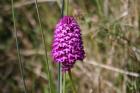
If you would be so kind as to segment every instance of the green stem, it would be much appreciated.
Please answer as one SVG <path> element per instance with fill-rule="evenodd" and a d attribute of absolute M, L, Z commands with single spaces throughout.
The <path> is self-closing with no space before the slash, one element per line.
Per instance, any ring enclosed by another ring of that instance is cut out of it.
<path fill-rule="evenodd" d="M 76 89 L 76 87 L 72 78 L 71 70 L 68 71 L 69 76 L 72 86 L 74 93 L 78 93 Z"/>
<path fill-rule="evenodd" d="M 98 12 L 100 17 L 102 16 L 102 11 L 101 7 L 100 0 L 96 0 L 96 3 L 98 8 Z"/>
<path fill-rule="evenodd" d="M 41 30 L 41 35 L 42 39 L 45 52 L 45 61 L 46 71 L 48 75 L 49 81 L 48 79 L 49 83 L 49 89 L 50 91 L 48 92 L 53 93 L 54 89 L 52 88 L 53 86 L 51 73 L 50 69 L 49 64 L 47 53 L 47 48 L 46 44 L 45 35 L 43 30 L 40 16 L 39 11 L 37 0 L 35 0 L 35 5 L 38 19 L 40 28 Z"/>
<path fill-rule="evenodd" d="M 61 63 L 59 63 L 58 66 L 58 86 L 57 93 L 62 93 L 62 74 Z M 61 18 L 63 18 L 64 14 L 64 0 L 61 0 L 62 5 L 61 10 Z"/>
<path fill-rule="evenodd" d="M 25 82 L 24 73 L 24 68 L 21 57 L 20 52 L 18 40 L 16 26 L 16 22 L 15 15 L 14 6 L 14 2 L 15 1 L 11 0 L 12 12 L 12 17 L 14 25 L 14 31 L 15 35 L 16 39 L 15 37 L 16 41 L 16 45 L 17 53 L 18 61 L 20 69 L 20 72 L 22 79 L 24 89 L 24 93 L 27 93 L 27 90 Z"/>
<path fill-rule="evenodd" d="M 63 78 L 63 93 L 66 93 L 65 89 L 66 81 L 66 73 L 64 73 Z"/>
<path fill-rule="evenodd" d="M 61 67 L 61 63 L 59 63 L 58 66 L 58 93 L 62 93 L 62 72 Z"/>
<path fill-rule="evenodd" d="M 65 9 L 64 13 L 65 15 L 69 15 L 69 9 L 68 4 L 69 6 L 69 0 L 65 0 Z"/>

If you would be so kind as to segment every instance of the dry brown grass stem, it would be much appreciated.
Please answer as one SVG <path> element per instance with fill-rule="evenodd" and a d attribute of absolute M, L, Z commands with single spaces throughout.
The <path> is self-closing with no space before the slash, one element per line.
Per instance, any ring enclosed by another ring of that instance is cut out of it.
<path fill-rule="evenodd" d="M 133 72 L 126 71 L 112 66 L 101 64 L 98 62 L 96 62 L 92 60 L 90 61 L 89 59 L 89 61 L 85 63 L 96 66 L 101 68 L 115 72 L 127 75 L 135 77 L 140 77 L 140 74 Z"/>
<path fill-rule="evenodd" d="M 98 67 L 103 68 L 107 70 L 113 71 L 119 73 L 132 76 L 135 77 L 140 77 L 140 74 L 133 72 L 126 71 L 118 68 L 107 65 L 101 64 L 99 62 L 91 61 L 93 60 L 90 61 L 89 59 L 89 61 L 85 63 L 90 64 Z M 44 51 L 43 50 L 39 50 L 37 53 L 35 50 L 23 50 L 25 51 L 21 51 L 21 54 L 25 56 L 29 56 L 37 54 L 40 55 L 44 55 Z"/>
<path fill-rule="evenodd" d="M 24 2 L 22 1 L 14 4 L 14 7 L 17 8 L 22 7 L 28 5 L 34 4 L 35 2 L 35 0 L 29 0 L 25 1 Z M 51 2 L 55 2 L 57 0 L 38 0 L 38 3 Z"/>

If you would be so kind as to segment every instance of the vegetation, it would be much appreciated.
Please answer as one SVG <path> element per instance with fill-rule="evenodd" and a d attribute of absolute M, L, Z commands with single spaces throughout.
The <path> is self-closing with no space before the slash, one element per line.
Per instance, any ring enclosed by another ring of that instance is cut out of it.
<path fill-rule="evenodd" d="M 67 6 L 67 14 L 74 16 L 77 20 L 81 28 L 84 45 L 84 49 L 86 53 L 86 56 L 83 62 L 77 62 L 72 70 L 73 85 L 67 73 L 63 76 L 65 82 L 63 88 L 65 88 L 64 93 L 73 93 L 73 87 L 75 84 L 78 93 L 140 93 L 140 5 L 139 7 L 140 1 L 138 0 L 68 0 L 70 1 Z M 59 19 L 61 15 L 61 4 L 60 0 L 38 0 L 38 4 L 40 17 L 42 25 L 42 30 L 40 27 L 37 14 L 35 5 L 34 0 L 14 0 L 14 6 L 15 16 L 17 35 L 20 51 L 20 56 L 23 64 L 24 70 L 25 81 L 28 93 L 48 93 L 49 88 L 48 84 L 50 79 L 48 76 L 47 68 L 45 57 L 46 59 L 44 48 L 44 46 L 46 47 L 48 60 L 51 73 L 52 81 L 53 92 L 56 93 L 57 89 L 57 80 L 58 72 L 57 65 L 52 61 L 50 53 L 54 28 Z M 18 62 L 16 44 L 16 38 L 13 24 L 11 4 L 11 0 L 0 0 L 0 65 L 0 93 L 24 93 L 24 90 Z M 45 46 L 42 40 L 42 36 L 41 32 L 43 29 L 45 36 Z"/>

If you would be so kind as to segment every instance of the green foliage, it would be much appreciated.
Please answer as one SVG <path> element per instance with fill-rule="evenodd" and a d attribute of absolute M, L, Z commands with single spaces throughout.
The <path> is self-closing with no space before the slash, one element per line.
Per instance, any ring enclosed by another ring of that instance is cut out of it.
<path fill-rule="evenodd" d="M 77 20 L 81 27 L 86 55 L 85 62 L 77 62 L 72 71 L 73 77 L 77 88 L 79 93 L 99 93 L 99 89 L 100 90 L 106 93 L 124 93 L 139 93 L 140 89 L 140 78 L 130 76 L 116 72 L 112 72 L 109 70 L 103 69 L 89 64 L 89 61 L 97 62 L 97 63 L 106 65 L 114 67 L 127 71 L 135 73 L 140 73 L 140 13 L 139 0 L 122 0 L 71 0 L 71 1 L 68 7 L 69 9 L 69 15 L 73 15 Z M 41 36 L 41 29 L 38 23 L 38 18 L 36 13 L 35 4 L 21 5 L 30 0 L 14 0 L 16 23 L 16 27 L 18 34 L 19 45 L 21 52 L 21 56 L 25 66 L 25 76 L 28 92 L 33 93 L 48 93 L 48 78 L 45 74 L 45 69 L 46 65 L 44 63 L 44 50 L 42 41 Z M 0 57 L 0 93 L 23 93 L 19 71 L 18 63 L 16 55 L 15 36 L 12 31 L 13 27 L 12 15 L 11 8 L 11 0 L 0 0 Z M 39 10 L 41 18 L 42 27 L 43 31 L 44 31 L 47 49 L 48 59 L 51 64 L 50 69 L 53 76 L 52 80 L 55 85 L 57 84 L 57 66 L 53 63 L 50 55 L 53 33 L 54 28 L 56 24 L 60 17 L 60 6 L 58 2 L 49 2 L 46 0 L 45 2 L 39 3 Z M 68 75 L 66 75 L 65 85 L 65 89 L 66 93 L 72 93 L 72 89 L 70 81 Z M 98 76 L 102 77 L 101 78 L 101 84 L 99 84 Z M 56 88 L 53 90 L 56 91 Z"/>

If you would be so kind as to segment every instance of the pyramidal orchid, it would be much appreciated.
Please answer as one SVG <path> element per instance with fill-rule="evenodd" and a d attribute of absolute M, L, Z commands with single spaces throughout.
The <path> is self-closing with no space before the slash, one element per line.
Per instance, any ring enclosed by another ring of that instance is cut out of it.
<path fill-rule="evenodd" d="M 81 60 L 81 62 L 84 58 L 85 53 L 83 49 L 83 44 L 80 31 L 81 33 L 80 27 L 74 18 L 75 17 L 69 16 L 63 16 L 65 17 L 61 18 L 56 26 L 54 33 L 54 37 L 52 47 L 52 52 L 51 50 L 53 60 L 57 63 L 62 63 L 62 71 L 69 71 L 73 66 L 75 64 L 76 60 Z"/>

